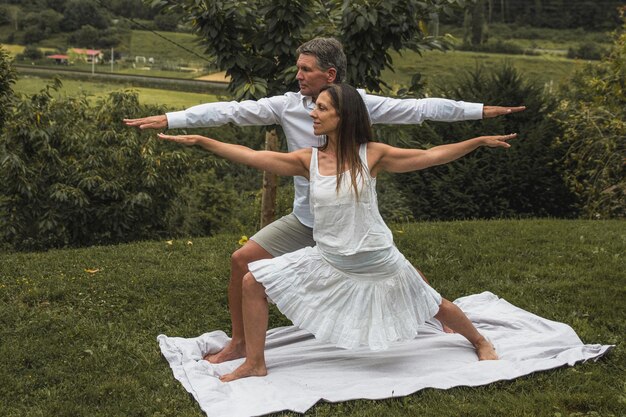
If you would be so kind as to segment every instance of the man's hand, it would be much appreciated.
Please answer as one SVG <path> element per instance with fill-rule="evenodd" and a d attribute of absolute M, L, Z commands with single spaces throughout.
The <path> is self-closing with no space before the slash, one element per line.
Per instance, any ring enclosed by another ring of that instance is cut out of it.
<path fill-rule="evenodd" d="M 513 107 L 495 106 L 483 106 L 483 118 L 491 118 L 509 114 L 523 111 L 527 108 L 524 106 Z"/>
<path fill-rule="evenodd" d="M 167 119 L 166 115 L 160 115 L 156 116 L 151 116 L 142 118 L 134 119 L 124 119 L 123 122 L 128 126 L 134 127 L 138 127 L 141 129 L 164 129 L 168 127 Z"/>

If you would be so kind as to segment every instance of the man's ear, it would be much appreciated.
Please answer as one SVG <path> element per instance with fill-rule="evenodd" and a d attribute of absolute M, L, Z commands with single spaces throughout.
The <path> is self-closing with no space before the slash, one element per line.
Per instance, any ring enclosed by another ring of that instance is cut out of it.
<path fill-rule="evenodd" d="M 337 74 L 337 72 L 335 68 L 332 67 L 327 70 L 327 81 L 329 84 L 335 82 Z"/>

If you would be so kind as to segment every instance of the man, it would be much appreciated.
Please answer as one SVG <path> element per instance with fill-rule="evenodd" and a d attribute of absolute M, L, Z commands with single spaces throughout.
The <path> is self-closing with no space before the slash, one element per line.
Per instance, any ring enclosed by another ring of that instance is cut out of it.
<path fill-rule="evenodd" d="M 183 111 L 136 119 L 124 119 L 125 125 L 148 129 L 153 129 L 219 126 L 230 122 L 240 125 L 281 125 L 286 137 L 289 151 L 322 145 L 322 138 L 313 135 L 313 124 L 309 115 L 315 106 L 315 101 L 320 90 L 326 84 L 343 81 L 346 73 L 347 61 L 341 44 L 333 38 L 316 38 L 298 47 L 297 75 L 300 91 L 254 101 L 211 103 L 195 106 Z M 213 364 L 246 356 L 242 314 L 242 279 L 248 271 L 248 264 L 256 260 L 271 258 L 315 244 L 312 235 L 313 220 L 309 205 L 308 181 L 303 177 L 294 177 L 295 192 L 293 212 L 265 227 L 256 234 L 241 248 L 234 252 L 231 258 L 231 275 L 228 292 L 232 326 L 232 338 L 230 344 L 218 353 L 204 356 Z M 467 103 L 435 98 L 425 99 L 395 99 L 369 95 L 360 90 L 367 106 L 372 123 L 405 124 L 421 123 L 425 120 L 449 121 L 472 120 L 503 115 L 523 111 L 525 107 L 484 106 L 477 103 Z"/>

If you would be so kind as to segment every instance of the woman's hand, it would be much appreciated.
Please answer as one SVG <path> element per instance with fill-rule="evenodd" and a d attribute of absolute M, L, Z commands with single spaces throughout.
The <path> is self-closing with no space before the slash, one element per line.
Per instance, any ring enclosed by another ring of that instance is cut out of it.
<path fill-rule="evenodd" d="M 484 136 L 480 137 L 482 146 L 493 147 L 500 147 L 509 148 L 512 146 L 506 141 L 517 137 L 517 133 L 505 135 L 489 136 Z"/>
<path fill-rule="evenodd" d="M 157 136 L 161 139 L 170 141 L 178 143 L 184 145 L 189 146 L 198 145 L 202 141 L 208 139 L 204 137 L 199 135 L 170 135 L 159 133 Z"/>

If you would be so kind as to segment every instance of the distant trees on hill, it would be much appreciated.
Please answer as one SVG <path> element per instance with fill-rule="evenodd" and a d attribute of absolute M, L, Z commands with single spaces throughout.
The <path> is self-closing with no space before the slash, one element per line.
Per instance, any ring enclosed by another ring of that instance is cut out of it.
<path fill-rule="evenodd" d="M 73 46 L 107 48 L 119 44 L 120 40 L 119 31 L 129 27 L 128 22 L 119 23 L 120 18 L 149 20 L 154 22 L 154 28 L 162 30 L 176 30 L 179 21 L 178 16 L 163 16 L 139 0 L 109 0 L 105 1 L 91 0 L 0 0 L 0 25 L 10 25 L 13 30 L 6 39 L 0 39 L 1 42 L 25 44 L 35 44 L 58 34 L 69 34 L 68 40 Z"/>
<path fill-rule="evenodd" d="M 474 0 L 469 3 L 467 10 L 473 14 L 483 14 L 486 24 L 499 23 L 514 23 L 531 26 L 561 29 L 581 27 L 588 30 L 609 30 L 619 26 L 620 21 L 618 7 L 624 5 L 624 0 Z M 442 23 L 463 24 L 465 17 L 461 14 L 457 14 L 451 17 L 442 17 Z M 473 6 L 478 3 L 479 9 Z"/>
<path fill-rule="evenodd" d="M 70 7 L 76 7 L 76 3 L 81 3 L 88 6 L 94 5 L 102 11 L 104 10 L 99 1 L 89 0 L 0 0 L 0 5 L 18 5 L 25 13 L 50 9 L 62 14 Z M 110 12 L 118 16 L 133 18 L 148 19 L 153 19 L 156 13 L 151 7 L 147 5 L 141 0 L 106 0 L 102 2 Z"/>

